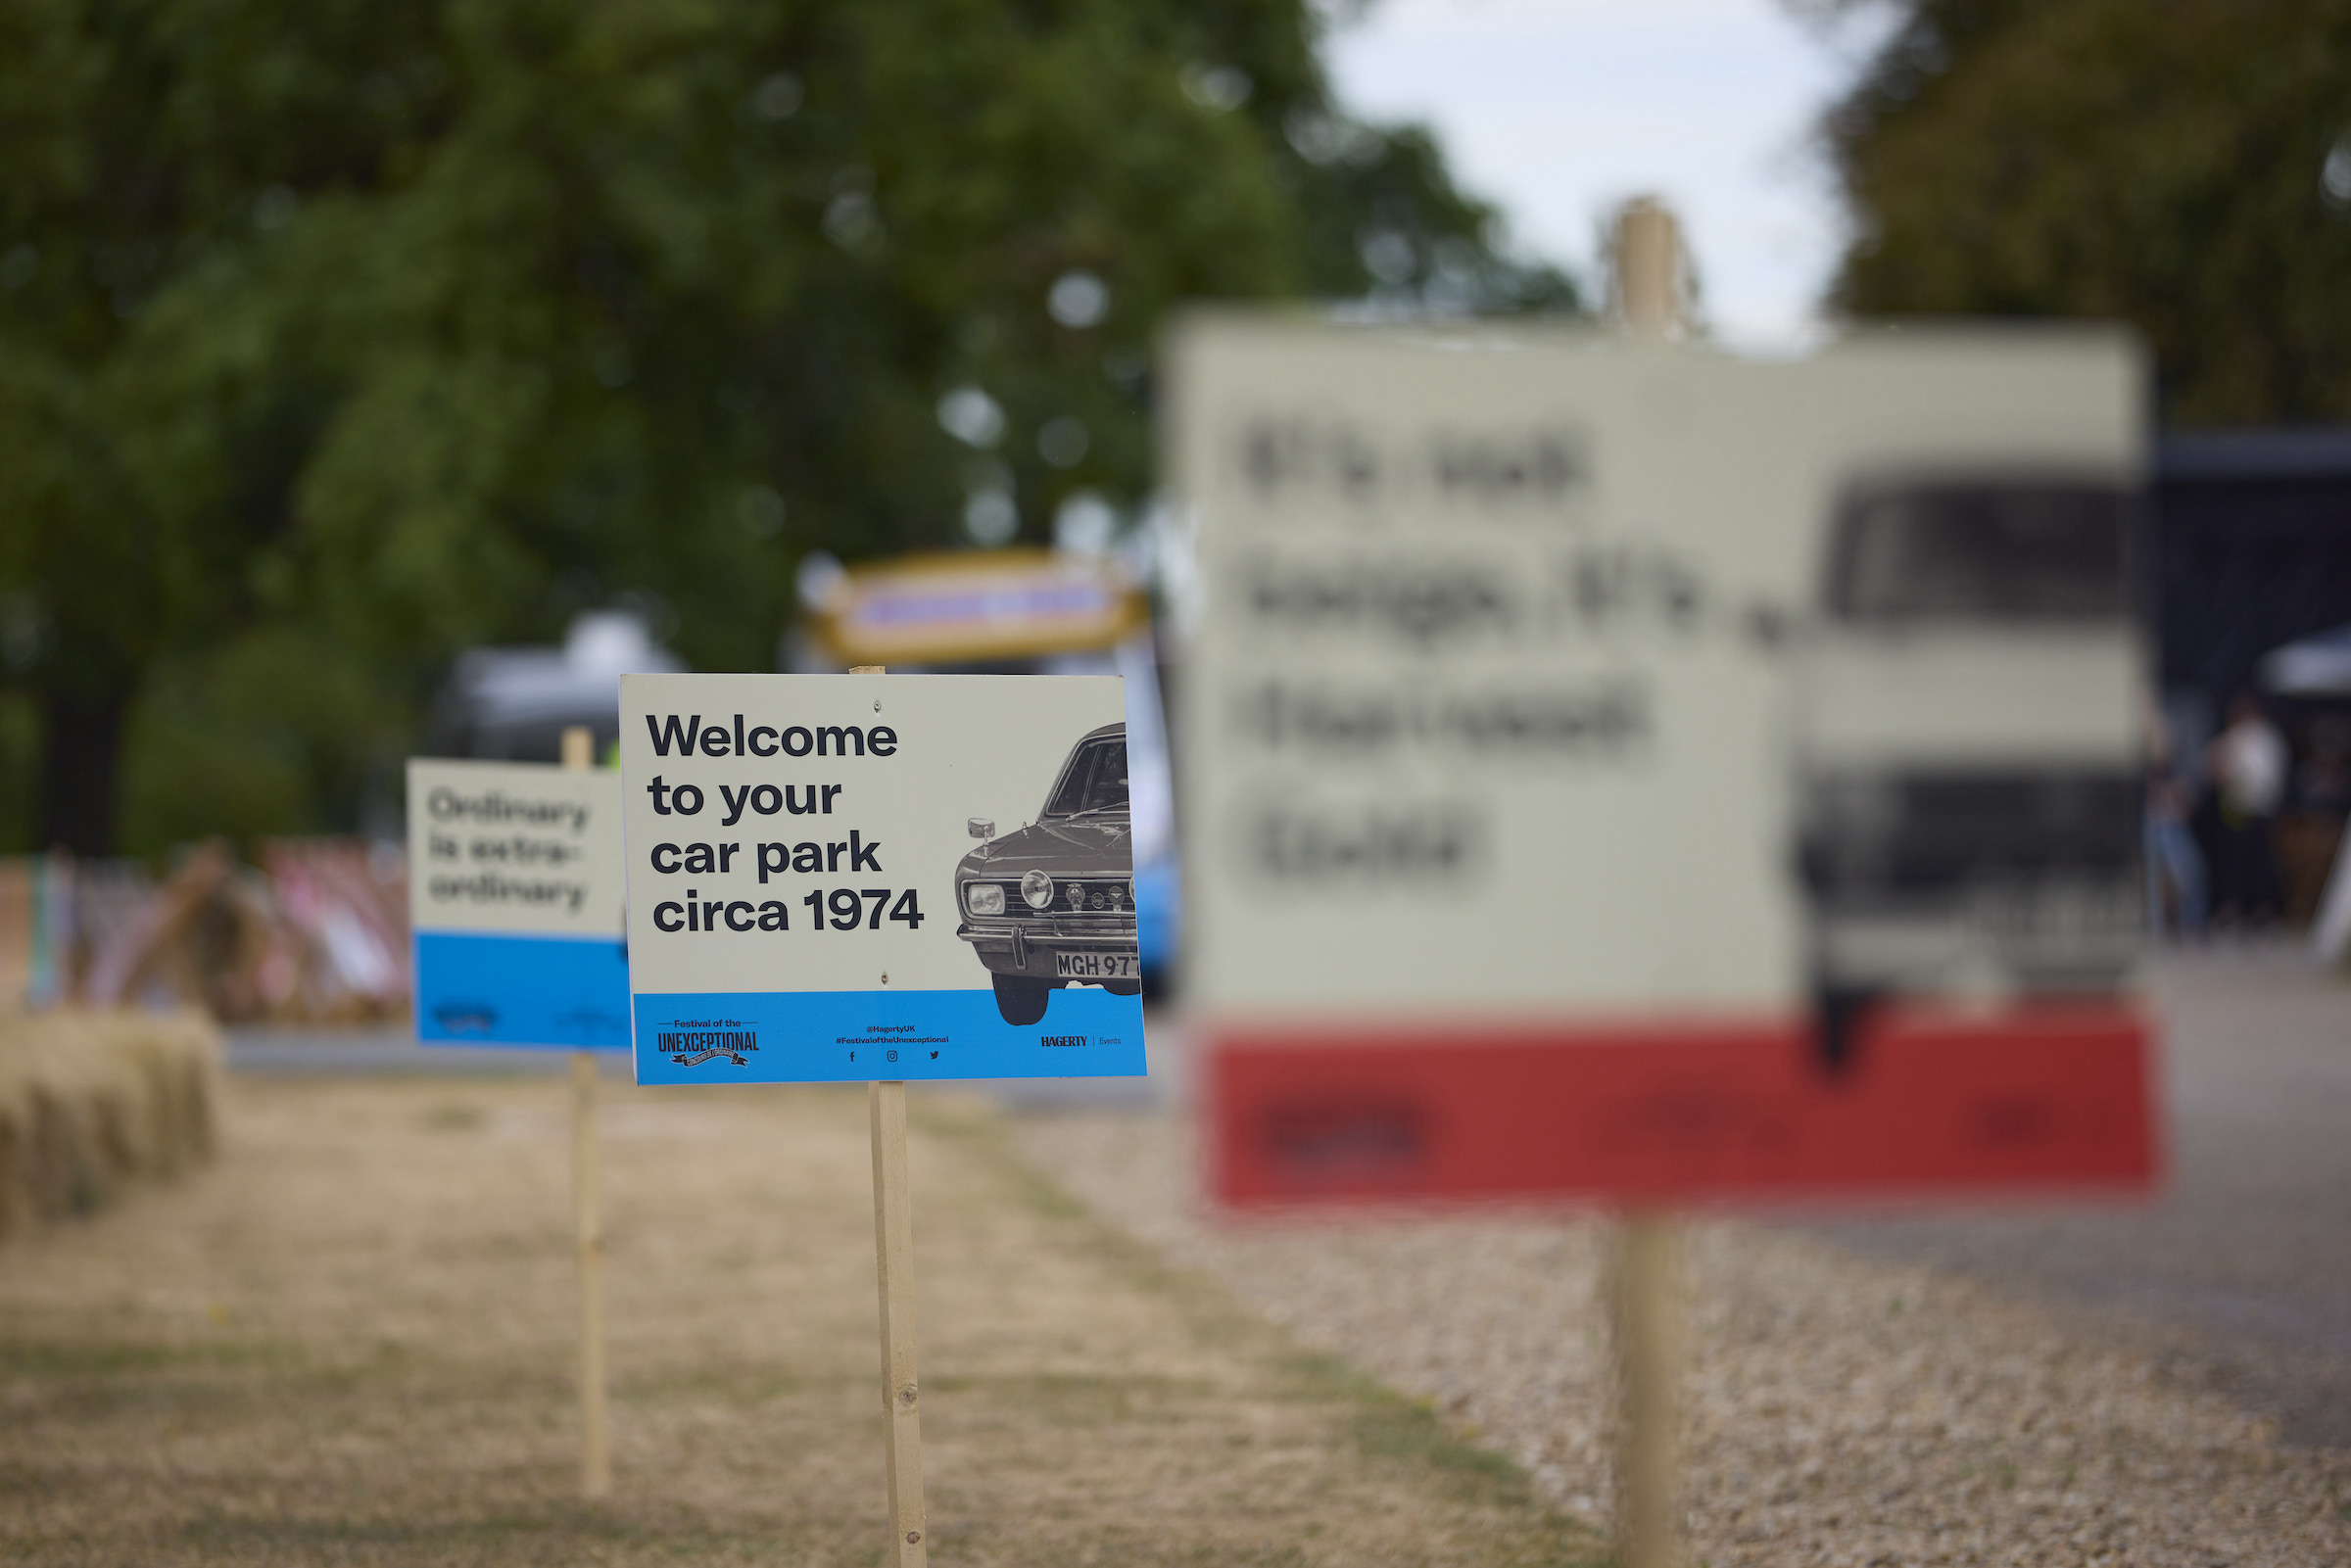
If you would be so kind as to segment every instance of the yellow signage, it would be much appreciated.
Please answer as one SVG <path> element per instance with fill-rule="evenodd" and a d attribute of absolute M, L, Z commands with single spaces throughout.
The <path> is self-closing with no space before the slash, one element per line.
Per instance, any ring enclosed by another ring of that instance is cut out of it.
<path fill-rule="evenodd" d="M 910 556 L 850 569 L 832 589 L 818 614 L 817 632 L 829 648 L 843 664 L 909 664 L 990 661 L 1107 649 L 1148 623 L 1147 598 L 1126 571 L 1113 561 L 1074 558 L 1035 548 Z"/>

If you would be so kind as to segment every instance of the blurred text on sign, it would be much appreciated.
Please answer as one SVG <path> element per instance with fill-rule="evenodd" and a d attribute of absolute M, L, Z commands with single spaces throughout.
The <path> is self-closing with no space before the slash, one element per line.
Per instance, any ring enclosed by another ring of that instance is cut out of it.
<path fill-rule="evenodd" d="M 612 770 L 418 758 L 408 763 L 410 891 L 418 1040 L 429 1045 L 523 1045 L 623 1050 L 629 1044 L 627 953 L 624 936 L 619 779 Z"/>
<path fill-rule="evenodd" d="M 1862 334 L 1804 360 L 1762 362 L 1559 329 L 1370 330 L 1224 316 L 1196 319 L 1176 340 L 1171 459 L 1200 535 L 1208 615 L 1188 653 L 1187 974 L 1211 1043 L 1218 1185 L 1235 1203 L 1379 1196 L 1703 1196 L 2143 1184 L 2154 1164 L 2136 968 L 2141 661 L 2126 583 L 2131 508 L 2143 464 L 2137 353 L 2106 331 Z"/>

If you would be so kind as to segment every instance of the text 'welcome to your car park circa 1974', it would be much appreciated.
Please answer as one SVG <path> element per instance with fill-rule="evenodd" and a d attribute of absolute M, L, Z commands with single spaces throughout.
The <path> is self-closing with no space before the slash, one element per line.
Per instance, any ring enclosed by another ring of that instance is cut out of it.
<path fill-rule="evenodd" d="M 1142 1074 L 1145 1070 L 1121 682 L 1115 678 L 853 675 L 628 676 L 622 682 L 621 752 L 637 1078 L 646 1083 L 832 1081 Z"/>

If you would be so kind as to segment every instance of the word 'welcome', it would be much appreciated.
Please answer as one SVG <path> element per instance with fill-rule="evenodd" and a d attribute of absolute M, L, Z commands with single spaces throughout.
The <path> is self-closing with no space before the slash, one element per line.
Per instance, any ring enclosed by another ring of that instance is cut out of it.
<path fill-rule="evenodd" d="M 894 756 L 899 739 L 888 726 L 751 726 L 746 730 L 744 714 L 733 714 L 732 727 L 702 724 L 699 714 L 689 715 L 682 723 L 676 714 L 645 715 L 654 754 L 661 757 L 700 755 L 710 757 L 741 756 Z"/>

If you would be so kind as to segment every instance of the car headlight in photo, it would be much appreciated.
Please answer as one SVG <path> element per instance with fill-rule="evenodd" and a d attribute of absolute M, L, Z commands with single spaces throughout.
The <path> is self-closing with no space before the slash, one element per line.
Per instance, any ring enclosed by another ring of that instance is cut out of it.
<path fill-rule="evenodd" d="M 1005 910 L 1005 892 L 1000 884 L 984 882 L 970 882 L 965 885 L 964 899 L 967 912 L 974 916 L 1001 916 Z"/>
<path fill-rule="evenodd" d="M 1020 885 L 1024 899 L 1032 908 L 1040 910 L 1050 907 L 1054 894 L 1054 885 L 1051 878 L 1040 869 L 1032 869 L 1023 875 Z"/>

